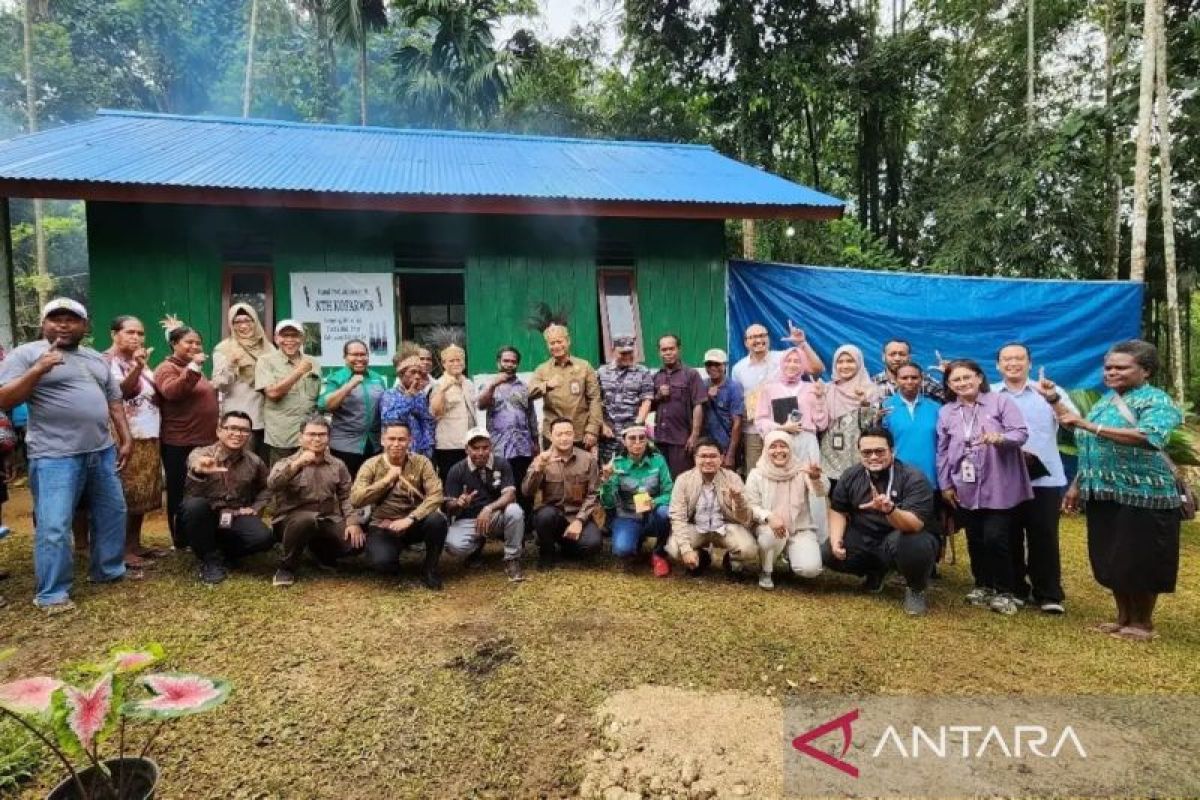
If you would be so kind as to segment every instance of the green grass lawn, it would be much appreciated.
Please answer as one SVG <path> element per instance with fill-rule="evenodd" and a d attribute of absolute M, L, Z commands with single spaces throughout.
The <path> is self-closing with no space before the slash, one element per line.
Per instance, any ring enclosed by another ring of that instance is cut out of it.
<path fill-rule="evenodd" d="M 490 546 L 482 569 L 446 568 L 446 591 L 430 594 L 409 574 L 399 583 L 357 572 L 328 576 L 307 571 L 290 591 L 271 588 L 272 560 L 262 556 L 215 590 L 197 583 L 190 558 L 173 556 L 154 568 L 146 581 L 105 587 L 77 583 L 78 613 L 48 620 L 31 606 L 30 524 L 27 497 L 20 491 L 5 512 L 15 536 L 0 545 L 0 568 L 13 573 L 0 587 L 10 604 L 0 611 L 0 648 L 16 647 L 15 656 L 0 664 L 0 681 L 54 671 L 68 662 L 96 658 L 118 643 L 162 642 L 173 667 L 229 678 L 236 688 L 226 707 L 167 729 L 156 757 L 164 773 L 158 798 L 324 798 L 566 796 L 576 791 L 587 753 L 599 741 L 592 712 L 610 692 L 647 683 L 782 696 L 794 692 L 913 694 L 1200 693 L 1200 632 L 1196 629 L 1199 528 L 1185 529 L 1180 592 L 1164 599 L 1157 618 L 1161 639 L 1141 646 L 1086 631 L 1088 625 L 1110 616 L 1110 599 L 1090 578 L 1081 521 L 1064 523 L 1063 548 L 1068 614 L 1058 619 L 1027 611 L 1011 619 L 962 605 L 969 578 L 966 563 L 944 567 L 926 619 L 907 619 L 899 609 L 901 590 L 892 586 L 881 596 L 863 596 L 851 579 L 828 575 L 804 584 L 783 577 L 773 593 L 711 577 L 656 580 L 647 571 L 623 575 L 606 559 L 592 567 L 567 566 L 514 587 L 502 575 L 498 543 Z M 57 770 L 49 763 L 16 793 L 39 798 L 57 780 Z M 166 542 L 161 517 L 150 519 L 150 542 Z M 0 748 L 14 740 L 0 727 Z"/>

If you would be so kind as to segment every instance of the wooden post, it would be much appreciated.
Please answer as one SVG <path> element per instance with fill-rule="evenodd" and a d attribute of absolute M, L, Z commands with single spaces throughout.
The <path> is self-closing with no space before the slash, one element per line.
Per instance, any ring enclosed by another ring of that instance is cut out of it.
<path fill-rule="evenodd" d="M 9 350 L 18 343 L 18 332 L 15 297 L 15 262 L 11 237 L 10 203 L 8 197 L 0 197 L 0 345 Z"/>

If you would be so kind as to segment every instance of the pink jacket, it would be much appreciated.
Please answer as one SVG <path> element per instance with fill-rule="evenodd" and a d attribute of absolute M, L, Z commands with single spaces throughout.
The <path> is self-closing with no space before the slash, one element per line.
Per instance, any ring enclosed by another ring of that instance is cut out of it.
<path fill-rule="evenodd" d="M 755 415 L 755 426 L 762 436 L 780 427 L 773 419 L 771 400 L 792 396 L 797 397 L 799 409 L 802 413 L 801 427 L 812 433 L 823 431 L 828 427 L 829 417 L 824 400 L 816 396 L 814 383 L 803 381 L 789 385 L 777 380 L 768 383 L 759 390 Z"/>

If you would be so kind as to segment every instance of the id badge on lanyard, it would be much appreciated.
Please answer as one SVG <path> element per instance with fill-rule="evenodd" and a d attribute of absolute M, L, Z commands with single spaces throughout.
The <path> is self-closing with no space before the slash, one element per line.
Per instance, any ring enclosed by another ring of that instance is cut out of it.
<path fill-rule="evenodd" d="M 979 410 L 976 404 L 969 425 L 960 405 L 959 411 L 963 426 L 964 441 L 966 453 L 960 463 L 960 478 L 963 483 L 974 484 L 977 479 L 975 466 L 971 459 L 969 454 L 973 446 L 972 437 L 975 431 Z"/>
<path fill-rule="evenodd" d="M 960 478 L 963 483 L 975 483 L 977 479 L 976 474 L 975 466 L 968 456 L 964 456 L 960 466 Z"/>

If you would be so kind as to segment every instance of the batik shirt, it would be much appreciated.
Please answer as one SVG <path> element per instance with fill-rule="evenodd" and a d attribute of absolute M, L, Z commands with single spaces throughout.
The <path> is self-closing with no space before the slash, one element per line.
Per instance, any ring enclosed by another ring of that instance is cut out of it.
<path fill-rule="evenodd" d="M 496 386 L 492 393 L 493 403 L 487 414 L 487 427 L 492 439 L 493 452 L 504 459 L 531 457 L 534 451 L 534 439 L 537 429 L 537 419 L 533 401 L 529 397 L 528 386 L 518 378 Z"/>
<path fill-rule="evenodd" d="M 424 393 L 409 394 L 402 389 L 395 388 L 383 393 L 380 402 L 380 417 L 383 428 L 392 423 L 406 423 L 411 431 L 410 452 L 429 457 L 433 455 L 436 421 L 429 409 L 428 398 Z"/>

